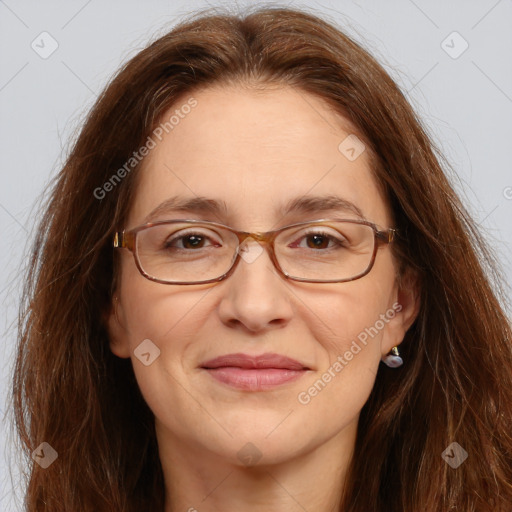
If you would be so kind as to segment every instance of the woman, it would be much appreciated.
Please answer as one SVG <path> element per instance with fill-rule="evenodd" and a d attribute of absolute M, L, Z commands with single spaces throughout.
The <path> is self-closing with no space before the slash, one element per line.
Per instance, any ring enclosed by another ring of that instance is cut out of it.
<path fill-rule="evenodd" d="M 368 53 L 333 26 L 310 14 L 285 8 L 265 8 L 243 17 L 205 13 L 174 28 L 128 62 L 100 96 L 53 188 L 34 246 L 20 322 L 20 340 L 14 379 L 16 426 L 30 463 L 26 501 L 27 511 L 255 510 L 364 511 L 510 511 L 512 507 L 512 358 L 510 325 L 499 301 L 503 298 L 495 262 L 445 176 L 430 141 L 397 86 Z"/>

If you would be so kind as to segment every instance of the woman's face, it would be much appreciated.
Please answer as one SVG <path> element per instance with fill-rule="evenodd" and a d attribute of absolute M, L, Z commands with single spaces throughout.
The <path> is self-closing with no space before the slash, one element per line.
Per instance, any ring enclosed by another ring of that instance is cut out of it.
<path fill-rule="evenodd" d="M 247 456 L 274 464 L 314 450 L 334 439 L 354 439 L 359 414 L 372 389 L 381 357 L 400 342 L 412 320 L 407 295 L 397 289 L 395 265 L 389 245 L 380 246 L 372 272 L 353 282 L 318 284 L 288 280 L 276 272 L 268 253 L 251 244 L 251 257 L 241 259 L 233 274 L 224 281 L 200 285 L 165 285 L 148 280 L 138 272 L 131 252 L 121 250 L 121 271 L 115 308 L 109 319 L 112 351 L 120 357 L 130 357 L 141 392 L 155 416 L 159 444 L 223 457 L 237 464 L 247 464 Z M 298 222 L 334 217 L 358 219 L 357 211 L 382 228 L 393 227 L 389 211 L 369 169 L 369 155 L 350 138 L 339 146 L 353 131 L 349 124 L 316 98 L 288 87 L 255 92 L 246 88 L 207 88 L 193 95 L 198 104 L 164 135 L 145 159 L 126 230 L 144 224 L 149 213 L 171 197 L 211 199 L 226 206 L 218 212 L 161 210 L 152 220 L 195 219 L 218 222 L 243 231 L 263 232 Z M 243 370 L 228 362 L 224 371 L 205 369 L 205 362 L 230 354 L 244 354 L 249 358 L 269 354 L 289 357 L 307 369 L 285 374 L 286 370 L 258 370 Z M 336 196 L 355 207 L 282 212 L 283 207 L 296 199 Z M 260 384 L 267 379 L 277 378 L 271 386 Z M 165 119 L 187 102 L 185 98 Z M 139 360 L 141 349 L 146 355 Z"/>

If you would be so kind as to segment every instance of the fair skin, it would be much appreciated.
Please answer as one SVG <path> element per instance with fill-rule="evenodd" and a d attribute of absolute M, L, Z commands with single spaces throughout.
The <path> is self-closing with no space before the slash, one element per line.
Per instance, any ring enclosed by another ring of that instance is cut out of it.
<path fill-rule="evenodd" d="M 166 512 L 188 511 L 333 511 L 339 505 L 344 478 L 353 453 L 359 414 L 371 391 L 382 356 L 400 344 L 418 309 L 413 290 L 397 287 L 396 265 L 389 245 L 380 247 L 373 269 L 366 277 L 347 283 L 312 284 L 288 280 L 276 272 L 266 250 L 250 263 L 242 260 L 230 278 L 216 283 L 183 286 L 155 283 L 141 276 L 129 251 L 121 250 L 121 271 L 115 306 L 109 318 L 111 349 L 118 357 L 131 358 L 135 375 L 144 398 L 154 414 L 159 450 L 166 486 Z M 233 86 L 204 89 L 194 94 L 198 104 L 146 157 L 130 215 L 124 226 L 127 230 L 142 224 L 147 214 L 171 196 L 204 197 L 226 202 L 227 212 L 219 216 L 198 212 L 170 212 L 160 214 L 155 220 L 184 218 L 210 220 L 249 232 L 267 231 L 297 222 L 339 216 L 356 219 L 354 211 L 306 212 L 280 215 L 276 209 L 293 199 L 307 196 L 337 195 L 359 207 L 365 218 L 385 229 L 393 226 L 390 213 L 370 171 L 368 150 L 351 162 L 338 149 L 339 143 L 355 130 L 317 98 L 285 87 L 258 92 Z M 257 355 L 269 352 L 286 355 L 309 367 L 298 379 L 266 390 L 241 390 L 214 380 L 200 363 L 224 354 L 239 353 Z M 394 315 L 309 403 L 300 403 L 297 397 L 315 383 L 351 345 L 354 340 L 390 309 Z M 152 364 L 144 366 L 133 352 L 144 339 L 149 339 L 162 351 Z M 238 452 L 254 455 L 255 465 L 247 465 Z M 402 306 L 398 313 L 392 307 L 398 303 Z"/>

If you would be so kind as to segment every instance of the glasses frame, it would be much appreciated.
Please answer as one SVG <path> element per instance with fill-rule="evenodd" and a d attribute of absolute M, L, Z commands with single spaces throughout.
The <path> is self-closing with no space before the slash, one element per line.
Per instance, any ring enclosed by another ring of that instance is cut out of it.
<path fill-rule="evenodd" d="M 281 276 L 294 281 L 313 283 L 338 283 L 354 281 L 363 277 L 369 273 L 374 265 L 378 248 L 382 245 L 391 243 L 396 239 L 397 233 L 396 228 L 381 229 L 374 223 L 363 220 L 336 218 L 329 218 L 291 224 L 272 231 L 262 232 L 250 232 L 240 231 L 220 223 L 193 219 L 182 219 L 164 220 L 145 224 L 132 229 L 115 232 L 113 240 L 113 248 L 126 248 L 133 254 L 137 268 L 142 275 L 149 280 L 162 284 L 177 285 L 189 285 L 219 282 L 228 278 L 235 270 L 240 260 L 240 247 L 247 238 L 252 238 L 256 241 L 265 245 L 275 268 Z M 206 280 L 189 282 L 161 280 L 146 273 L 140 264 L 136 241 L 138 233 L 157 225 L 179 223 L 184 222 L 222 228 L 235 234 L 238 238 L 238 246 L 235 252 L 235 256 L 228 271 L 216 278 Z M 337 280 L 328 280 L 308 279 L 291 276 L 282 270 L 276 257 L 274 249 L 274 241 L 281 232 L 290 228 L 306 225 L 325 224 L 330 222 L 344 222 L 369 226 L 374 232 L 374 245 L 371 260 L 366 270 L 352 278 Z"/>

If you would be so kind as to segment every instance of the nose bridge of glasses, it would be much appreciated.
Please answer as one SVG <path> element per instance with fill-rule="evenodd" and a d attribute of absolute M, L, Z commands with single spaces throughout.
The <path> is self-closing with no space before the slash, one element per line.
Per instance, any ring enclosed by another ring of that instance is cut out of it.
<path fill-rule="evenodd" d="M 239 234 L 239 240 L 240 244 L 244 243 L 250 240 L 253 240 L 259 243 L 266 243 L 269 239 L 270 237 L 268 233 L 260 232 L 256 232 L 252 233 L 248 232 L 244 232 Z"/>
<path fill-rule="evenodd" d="M 239 246 L 245 246 L 249 242 L 256 242 L 259 244 L 269 244 L 275 237 L 275 232 L 271 231 L 272 232 L 237 232 L 238 242 Z"/>
<path fill-rule="evenodd" d="M 269 256 L 272 261 L 274 261 L 273 248 L 271 243 L 275 236 L 275 232 L 237 232 L 239 245 L 236 251 L 238 256 L 240 256 L 248 263 L 252 263 L 264 252 L 264 248 L 262 246 L 266 245 L 269 252 Z"/>
<path fill-rule="evenodd" d="M 235 253 L 235 256 L 232 261 L 232 266 L 226 275 L 231 275 L 242 260 L 250 267 L 257 259 L 268 271 L 268 262 L 262 263 L 267 257 L 270 261 L 271 268 L 277 270 L 279 274 L 284 275 L 274 253 L 273 242 L 276 236 L 276 232 L 237 232 L 238 240 L 238 246 Z"/>

